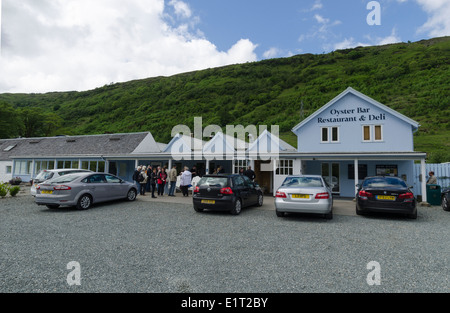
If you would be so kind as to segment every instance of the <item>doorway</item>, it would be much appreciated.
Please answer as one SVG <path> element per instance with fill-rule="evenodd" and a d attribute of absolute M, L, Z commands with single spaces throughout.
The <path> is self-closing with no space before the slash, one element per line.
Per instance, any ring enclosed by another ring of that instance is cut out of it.
<path fill-rule="evenodd" d="M 262 171 L 261 169 L 261 165 L 264 164 L 271 164 L 271 161 L 263 161 L 257 160 L 259 161 L 255 161 L 255 166 L 254 170 L 256 175 L 255 182 L 257 182 L 262 189 L 265 194 L 272 194 L 272 189 L 273 171 Z"/>
<path fill-rule="evenodd" d="M 322 163 L 321 170 L 321 175 L 322 175 L 324 179 L 332 189 L 332 193 L 335 194 L 339 195 L 340 193 L 340 164 L 338 163 Z"/>

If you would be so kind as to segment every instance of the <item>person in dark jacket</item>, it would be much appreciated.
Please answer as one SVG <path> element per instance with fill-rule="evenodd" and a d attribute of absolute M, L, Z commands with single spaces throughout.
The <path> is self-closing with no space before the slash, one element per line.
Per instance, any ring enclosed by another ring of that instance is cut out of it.
<path fill-rule="evenodd" d="M 254 181 L 254 180 L 256 177 L 255 173 L 252 169 L 251 166 L 248 166 L 248 168 L 244 173 L 244 175 L 248 177 L 250 180 Z"/>
<path fill-rule="evenodd" d="M 150 177 L 151 186 L 152 188 L 152 198 L 158 198 L 155 195 L 156 185 L 158 177 L 157 173 L 157 169 L 158 168 L 154 167 Z"/>

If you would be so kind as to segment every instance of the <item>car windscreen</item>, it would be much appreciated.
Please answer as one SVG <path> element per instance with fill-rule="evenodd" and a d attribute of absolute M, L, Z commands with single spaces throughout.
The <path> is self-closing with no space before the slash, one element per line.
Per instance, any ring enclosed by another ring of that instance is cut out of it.
<path fill-rule="evenodd" d="M 41 171 L 36 177 L 35 180 L 44 181 L 51 179 L 53 177 L 54 173 L 49 171 L 43 170 L 45 171 Z"/>
<path fill-rule="evenodd" d="M 282 185 L 282 187 L 322 187 L 324 186 L 321 178 L 317 177 L 290 177 L 286 178 Z"/>
<path fill-rule="evenodd" d="M 377 178 L 372 178 L 365 180 L 362 187 L 365 188 L 407 188 L 407 187 L 406 183 L 402 180 L 397 178 L 391 177 L 393 178 L 385 177 L 387 178 L 381 177 L 375 177 Z"/>
<path fill-rule="evenodd" d="M 215 187 L 219 187 L 222 188 L 227 186 L 228 178 L 226 177 L 204 177 L 198 182 L 197 186 Z"/>
<path fill-rule="evenodd" d="M 54 184 L 58 184 L 69 183 L 75 180 L 81 176 L 78 174 L 69 174 L 67 175 L 61 176 L 56 178 L 49 181 L 49 183 Z"/>

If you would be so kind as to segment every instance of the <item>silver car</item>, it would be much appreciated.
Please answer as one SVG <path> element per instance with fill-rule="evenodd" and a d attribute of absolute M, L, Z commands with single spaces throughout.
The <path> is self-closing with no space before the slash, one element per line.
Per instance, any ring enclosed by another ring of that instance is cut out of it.
<path fill-rule="evenodd" d="M 276 213 L 278 217 L 283 217 L 287 213 L 310 213 L 321 214 L 328 219 L 332 219 L 333 215 L 332 213 L 333 199 L 331 187 L 325 181 L 322 176 L 314 175 L 300 175 L 298 176 L 288 176 L 285 180 L 282 185 L 277 191 L 275 201 Z"/>
<path fill-rule="evenodd" d="M 32 180 L 32 184 L 30 190 L 30 194 L 33 196 L 37 195 L 36 194 L 36 189 L 37 185 L 51 179 L 53 179 L 57 177 L 65 175 L 70 174 L 85 172 L 93 172 L 89 170 L 77 169 L 52 169 L 50 170 L 41 170 L 37 176 Z"/>
<path fill-rule="evenodd" d="M 45 205 L 51 209 L 55 209 L 61 206 L 74 206 L 78 209 L 83 210 L 87 210 L 92 204 L 97 203 L 120 199 L 126 199 L 130 201 L 135 201 L 137 194 L 137 190 L 135 185 L 110 174 L 100 173 L 80 173 L 64 175 L 40 184 L 36 187 L 36 193 L 35 202 L 39 205 Z"/>

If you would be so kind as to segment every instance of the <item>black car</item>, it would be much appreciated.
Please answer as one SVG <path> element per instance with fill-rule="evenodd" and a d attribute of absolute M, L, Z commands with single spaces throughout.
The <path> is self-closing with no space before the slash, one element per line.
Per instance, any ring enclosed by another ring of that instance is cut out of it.
<path fill-rule="evenodd" d="M 441 204 L 444 211 L 450 211 L 450 188 L 445 188 L 447 189 L 443 189 L 441 193 Z"/>
<path fill-rule="evenodd" d="M 416 219 L 417 217 L 417 202 L 413 193 L 403 180 L 397 177 L 378 177 L 367 177 L 360 186 L 358 184 L 358 191 L 356 195 L 356 214 L 361 215 L 367 212 L 382 212 L 407 214 L 409 218 Z"/>
<path fill-rule="evenodd" d="M 262 206 L 263 202 L 263 193 L 260 187 L 246 176 L 237 174 L 218 174 L 216 175 L 206 175 L 199 181 L 194 189 L 193 196 L 193 204 L 195 211 L 200 212 L 204 210 L 225 210 L 230 211 L 231 214 L 236 215 L 240 214 L 243 207 L 255 205 L 258 206 Z"/>

